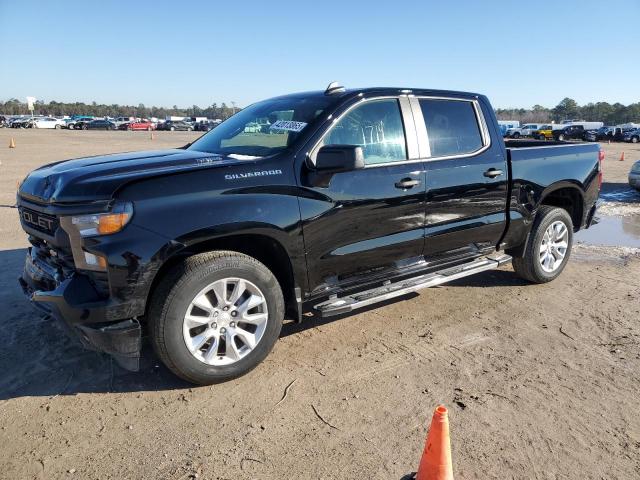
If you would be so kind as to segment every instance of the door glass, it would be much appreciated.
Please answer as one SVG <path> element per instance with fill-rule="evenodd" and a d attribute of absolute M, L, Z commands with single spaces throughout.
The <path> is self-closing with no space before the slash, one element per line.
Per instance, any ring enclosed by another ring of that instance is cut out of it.
<path fill-rule="evenodd" d="M 432 157 L 436 157 L 467 154 L 473 153 L 483 147 L 483 142 L 474 107 L 472 103 L 467 101 L 429 99 L 419 99 L 428 135 Z"/>
<path fill-rule="evenodd" d="M 365 164 L 377 164 L 407 160 L 405 134 L 398 102 L 395 98 L 368 101 L 353 109 L 336 123 L 323 139 L 323 145 L 353 145 L 362 146 Z"/>

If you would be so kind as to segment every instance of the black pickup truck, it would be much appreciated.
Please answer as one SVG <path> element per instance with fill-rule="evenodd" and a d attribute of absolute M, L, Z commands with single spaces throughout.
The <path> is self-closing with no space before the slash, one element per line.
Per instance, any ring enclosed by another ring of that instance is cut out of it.
<path fill-rule="evenodd" d="M 325 316 L 344 314 L 362 307 L 512 262 L 516 274 L 534 283 L 548 282 L 558 276 L 568 262 L 574 232 L 592 224 L 601 183 L 602 152 L 597 144 L 564 144 L 557 142 L 516 141 L 505 146 L 492 107 L 485 96 L 462 92 L 389 88 L 348 89 L 332 84 L 324 91 L 291 94 L 252 104 L 184 148 L 80 158 L 43 166 L 29 174 L 20 185 L 17 199 L 22 226 L 31 242 L 20 284 L 35 305 L 66 324 L 87 347 L 112 354 L 125 368 L 138 369 L 143 338 L 149 337 L 157 354 L 173 372 L 192 383 L 209 384 L 236 377 L 252 369 L 267 356 L 278 338 L 284 318 L 302 322 L 304 312 Z M 264 128 L 254 128 L 260 118 Z"/>

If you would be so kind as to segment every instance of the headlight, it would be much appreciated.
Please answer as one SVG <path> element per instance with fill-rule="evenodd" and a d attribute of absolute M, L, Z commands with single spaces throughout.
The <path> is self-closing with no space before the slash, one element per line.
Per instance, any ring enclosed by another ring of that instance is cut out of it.
<path fill-rule="evenodd" d="M 99 235 L 109 235 L 121 231 L 131 219 L 133 212 L 133 206 L 129 203 L 120 203 L 115 205 L 111 212 L 98 214 L 92 214 L 75 216 L 71 217 L 71 222 L 82 237 L 87 237 Z"/>
<path fill-rule="evenodd" d="M 107 261 L 103 256 L 86 251 L 83 238 L 99 235 L 109 235 L 121 231 L 131 219 L 133 214 L 133 207 L 131 203 L 117 203 L 110 212 L 95 214 L 89 214 L 73 216 L 64 216 L 60 218 L 60 225 L 68 234 L 75 265 L 77 269 L 84 270 L 105 271 L 107 267 Z"/>

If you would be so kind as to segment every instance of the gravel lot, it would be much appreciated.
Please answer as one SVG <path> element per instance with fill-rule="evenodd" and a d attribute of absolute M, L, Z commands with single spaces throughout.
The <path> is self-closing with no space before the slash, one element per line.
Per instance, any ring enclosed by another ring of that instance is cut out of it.
<path fill-rule="evenodd" d="M 243 378 L 213 387 L 192 388 L 176 379 L 149 354 L 140 373 L 134 374 L 120 369 L 106 357 L 77 347 L 55 323 L 41 319 L 21 295 L 16 280 L 21 271 L 26 243 L 14 206 L 17 182 L 33 169 L 51 161 L 87 155 L 180 146 L 196 138 L 198 133 L 156 132 L 152 141 L 148 132 L 25 131 L 1 129 L 0 134 L 0 322 L 2 345 L 0 360 L 0 477 L 15 479 L 87 478 L 92 479 L 153 478 L 161 479 L 324 478 L 398 479 L 417 467 L 432 410 L 439 402 L 449 406 L 455 478 L 616 479 L 640 478 L 640 417 L 637 410 L 640 385 L 640 251 L 598 225 L 604 239 L 598 246 L 587 240 L 577 246 L 564 274 L 552 284 L 530 286 L 515 277 L 510 267 L 465 279 L 354 315 L 326 322 L 312 318 L 302 325 L 287 324 L 273 353 L 261 366 Z M 633 161 L 640 159 L 640 145 L 606 144 L 604 212 L 613 219 L 625 219 L 621 231 L 640 236 L 640 195 L 628 189 L 626 176 Z M 6 148 L 13 135 L 18 148 Z M 625 162 L 617 161 L 624 150 Z"/>

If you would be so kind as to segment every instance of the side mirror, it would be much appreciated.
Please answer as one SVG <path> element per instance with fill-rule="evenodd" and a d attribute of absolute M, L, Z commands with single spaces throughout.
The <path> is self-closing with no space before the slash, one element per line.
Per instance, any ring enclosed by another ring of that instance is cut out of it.
<path fill-rule="evenodd" d="M 364 168 L 364 155 L 361 147 L 353 145 L 328 145 L 320 148 L 317 154 L 312 168 L 317 171 L 323 173 L 333 173 L 346 172 Z"/>

